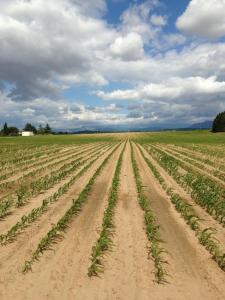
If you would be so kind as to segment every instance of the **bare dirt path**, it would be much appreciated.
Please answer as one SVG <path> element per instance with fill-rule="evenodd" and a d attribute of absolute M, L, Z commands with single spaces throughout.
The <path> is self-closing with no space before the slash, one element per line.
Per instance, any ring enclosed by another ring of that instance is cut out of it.
<path fill-rule="evenodd" d="M 152 299 L 225 299 L 224 273 L 210 258 L 208 253 L 203 247 L 199 245 L 193 233 L 175 210 L 167 196 L 155 178 L 141 155 L 139 150 L 135 146 L 135 156 L 136 156 L 146 194 L 151 200 L 151 207 L 155 214 L 161 229 L 161 235 L 164 242 L 164 248 L 169 252 L 168 259 L 168 270 L 171 277 L 167 277 L 170 283 L 162 287 L 157 286 L 153 292 L 155 295 Z"/>
<path fill-rule="evenodd" d="M 196 204 L 189 194 L 164 170 L 149 154 L 143 147 L 141 147 L 145 155 L 157 169 L 162 177 L 165 179 L 167 184 L 182 197 L 186 200 L 187 203 L 191 204 L 197 216 L 201 219 L 202 219 L 202 223 L 206 228 L 211 227 L 215 228 L 217 231 L 216 235 L 215 235 L 218 240 L 225 251 L 225 228 L 219 223 L 203 209 L 203 208 Z"/>
<path fill-rule="evenodd" d="M 36 222 L 24 232 L 18 236 L 15 242 L 4 247 L 0 247 L 0 299 L 30 299 L 34 296 L 26 298 L 25 293 L 32 282 L 35 283 L 33 280 L 29 281 L 33 273 L 29 273 L 25 276 L 21 273 L 25 260 L 27 260 L 36 248 L 41 238 L 50 230 L 51 226 L 57 222 L 64 214 L 71 205 L 71 200 L 76 198 L 99 166 L 112 149 L 111 149 L 100 158 L 76 183 L 74 187 L 61 199 L 56 204 L 56 205 L 45 214 Z M 39 282 L 43 290 L 46 283 L 44 278 L 43 281 Z M 111 171 L 109 168 L 104 177 L 106 181 Z M 82 212 L 81 212 L 88 224 L 90 219 Z M 61 246 L 64 254 L 65 248 L 60 242 L 59 246 Z M 45 270 L 46 264 L 44 263 L 41 268 L 41 270 Z M 40 295 L 35 299 L 43 299 Z M 59 262 L 54 262 L 55 268 Z M 81 237 L 86 240 L 85 234 Z M 113 156 L 110 160 L 114 163 Z M 70 243 L 71 239 L 68 239 L 68 243 Z M 38 267 L 38 262 L 34 267 Z M 70 259 L 72 252 L 69 257 L 65 256 Z M 102 189 L 104 186 L 100 185 Z M 48 255 L 52 254 L 50 251 Z M 37 288 L 39 291 L 39 284 Z"/>

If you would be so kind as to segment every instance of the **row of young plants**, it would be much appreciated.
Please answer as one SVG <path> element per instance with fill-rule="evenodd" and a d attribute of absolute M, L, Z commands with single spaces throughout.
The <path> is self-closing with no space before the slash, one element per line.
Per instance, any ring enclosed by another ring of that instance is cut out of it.
<path fill-rule="evenodd" d="M 112 186 L 108 200 L 108 205 L 104 213 L 102 225 L 102 229 L 99 237 L 96 243 L 92 248 L 91 260 L 91 264 L 88 270 L 88 276 L 90 277 L 94 276 L 98 276 L 100 272 L 103 272 L 103 259 L 105 252 L 111 248 L 113 242 L 112 238 L 115 226 L 113 220 L 115 212 L 115 208 L 118 200 L 118 195 L 120 180 L 121 169 L 123 156 L 127 142 L 126 142 L 121 152 L 117 163 L 112 182 Z"/>
<path fill-rule="evenodd" d="M 225 255 L 224 251 L 221 247 L 215 236 L 216 230 L 211 227 L 207 228 L 203 228 L 201 220 L 194 210 L 192 206 L 182 197 L 173 188 L 168 186 L 165 180 L 161 175 L 158 170 L 152 162 L 145 155 L 140 145 L 137 145 L 142 156 L 146 162 L 150 169 L 165 191 L 178 212 L 179 212 L 186 222 L 195 233 L 196 236 L 201 245 L 202 245 L 208 250 L 211 255 L 212 259 L 215 260 L 219 267 L 225 272 Z"/>
<path fill-rule="evenodd" d="M 38 165 L 41 167 L 33 170 L 17 179 L 1 183 L 0 184 L 0 191 L 7 191 L 7 189 L 12 192 L 11 194 L 15 193 L 14 187 L 19 185 L 19 188 L 24 186 L 28 186 L 32 183 L 31 178 L 35 178 L 37 175 L 42 173 L 46 171 L 46 170 L 50 170 L 54 169 L 52 172 L 55 173 L 62 168 L 61 166 L 57 169 L 55 169 L 59 165 L 64 163 L 71 159 L 71 163 L 72 163 L 72 159 L 76 158 L 77 156 L 86 152 L 95 147 L 91 147 L 93 148 L 88 148 L 83 150 L 81 149 L 76 150 L 78 151 L 72 152 L 67 156 L 61 155 L 61 159 L 56 161 L 55 162 L 55 157 L 51 158 L 50 163 L 42 165 Z M 64 167 L 69 164 L 64 164 L 63 166 Z M 0 199 L 1 201 L 4 197 Z"/>
<path fill-rule="evenodd" d="M 53 160 L 55 160 L 65 156 L 65 155 L 69 155 L 74 153 L 74 150 L 78 150 L 80 149 L 76 147 L 76 148 L 71 149 L 64 152 L 60 152 L 57 154 L 56 154 L 58 151 L 59 150 L 55 151 L 48 152 L 38 158 L 37 157 L 31 160 L 22 161 L 16 165 L 12 165 L 11 168 L 6 168 L 7 172 L 1 174 L 0 177 L 0 181 L 8 179 L 11 176 L 25 171 L 31 168 L 34 168 L 39 166 L 43 163 L 44 164 L 46 164 L 52 161 Z"/>
<path fill-rule="evenodd" d="M 145 195 L 144 188 L 140 174 L 139 168 L 136 159 L 135 160 L 133 145 L 131 145 L 131 154 L 132 164 L 133 168 L 137 191 L 139 204 L 144 212 L 145 228 L 148 239 L 150 242 L 150 246 L 149 253 L 153 260 L 155 268 L 154 275 L 155 273 L 155 279 L 157 283 L 166 283 L 168 274 L 166 267 L 168 263 L 163 256 L 167 252 L 162 246 L 162 240 L 160 234 L 160 227 L 157 223 L 156 217 L 151 209 L 151 200 Z"/>
<path fill-rule="evenodd" d="M 161 145 L 160 149 L 164 150 L 169 154 L 172 156 L 176 156 L 179 160 L 182 160 L 196 167 L 201 170 L 203 170 L 210 175 L 212 175 L 217 178 L 225 182 L 225 172 L 221 172 L 220 170 L 212 168 L 209 168 L 205 165 L 207 164 L 202 164 L 199 159 L 197 161 L 194 159 L 189 155 L 180 153 L 179 150 L 171 149 L 167 147 L 169 146 L 163 147 Z"/>
<path fill-rule="evenodd" d="M 200 153 L 195 152 L 185 148 L 176 146 L 174 145 L 167 145 L 167 148 L 171 149 L 175 151 L 180 154 L 184 155 L 184 156 L 192 158 L 193 160 L 209 166 L 214 167 L 212 168 L 221 172 L 221 173 L 225 172 L 225 167 L 224 162 L 220 161 L 214 157 L 209 157 L 209 155 L 207 155 L 207 156 Z"/>
<path fill-rule="evenodd" d="M 24 146 L 21 147 L 20 151 L 16 150 L 13 149 L 15 149 L 15 145 L 10 145 L 10 147 L 13 151 L 6 157 L 0 160 L 0 163 L 1 169 L 7 168 L 11 165 L 15 165 L 22 162 L 29 160 L 36 159 L 43 155 L 46 151 L 49 152 L 57 152 L 59 148 L 59 147 L 50 146 L 50 147 L 45 146 L 26 148 L 24 150 Z"/>
<path fill-rule="evenodd" d="M 214 144 L 213 145 L 199 144 L 187 144 L 187 143 L 181 146 L 185 149 L 187 149 L 196 152 L 199 154 L 202 154 L 210 157 L 213 158 L 221 160 L 222 158 L 222 161 L 225 157 L 224 149 L 224 145 L 222 144 L 218 145 Z"/>
<path fill-rule="evenodd" d="M 195 202 L 205 209 L 211 215 L 217 220 L 224 226 L 225 224 L 225 189 L 219 184 L 210 178 L 198 172 L 189 166 L 155 146 L 151 145 L 151 148 L 144 146 L 147 150 L 156 160 L 176 181 L 179 184 L 187 191 L 191 193 L 191 197 L 195 200 Z M 185 170 L 185 174 L 180 173 L 180 169 Z"/>
<path fill-rule="evenodd" d="M 83 151 L 82 156 L 79 157 L 65 166 L 68 168 L 62 168 L 55 172 L 50 173 L 50 174 L 38 179 L 29 186 L 22 186 L 18 189 L 16 193 L 16 197 L 11 196 L 5 200 L 0 202 L 0 218 L 2 218 L 9 214 L 10 210 L 13 206 L 16 207 L 20 207 L 24 205 L 29 201 L 30 197 L 35 196 L 44 191 L 47 190 L 64 179 L 75 171 L 79 165 L 83 163 L 82 159 L 85 151 Z M 93 152 L 88 151 L 87 155 L 94 154 L 94 155 L 100 151 L 100 146 Z M 105 147 L 101 147 L 101 151 L 111 146 L 106 145 Z"/>
<path fill-rule="evenodd" d="M 62 154 L 60 156 L 61 159 L 55 161 L 55 159 L 53 156 L 50 160 L 50 162 L 49 164 L 37 165 L 41 167 L 35 169 L 15 180 L 13 180 L 5 182 L 0 183 L 0 193 L 2 190 L 2 192 L 8 189 L 10 189 L 12 190 L 15 185 L 16 182 L 17 186 L 19 183 L 22 187 L 24 185 L 23 182 L 28 183 L 26 182 L 30 179 L 28 178 L 33 178 L 39 174 L 47 170 L 52 169 L 53 169 L 59 165 L 69 160 L 74 158 L 81 153 L 85 152 L 83 151 L 88 151 L 88 149 L 86 150 L 87 149 L 83 150 L 79 149 L 76 151 L 70 151 L 69 155 L 67 156 L 66 156 Z M 54 171 L 57 172 L 57 170 Z"/>
<path fill-rule="evenodd" d="M 48 210 L 48 206 L 56 202 L 64 195 L 68 192 L 71 187 L 80 177 L 84 175 L 87 170 L 102 156 L 108 149 L 100 153 L 96 153 L 87 158 L 76 165 L 76 170 L 77 170 L 84 165 L 84 167 L 67 182 L 58 188 L 59 189 L 50 196 L 43 199 L 41 206 L 33 209 L 27 214 L 23 215 L 19 221 L 14 225 L 10 228 L 6 234 L 0 234 L 0 241 L 1 245 L 5 245 L 8 243 L 13 241 L 17 235 L 21 232 L 40 217 L 44 213 Z"/>
<path fill-rule="evenodd" d="M 25 261 L 24 267 L 23 269 L 23 273 L 27 273 L 28 271 L 32 270 L 32 266 L 34 262 L 39 260 L 40 257 L 45 251 L 50 249 L 51 245 L 62 239 L 64 233 L 68 227 L 70 222 L 71 222 L 73 217 L 77 215 L 81 212 L 83 206 L 88 199 L 88 197 L 96 181 L 97 177 L 98 177 L 109 160 L 121 144 L 119 144 L 110 152 L 97 169 L 87 184 L 81 192 L 77 198 L 72 200 L 72 205 L 66 212 L 59 220 L 48 232 L 41 240 L 38 245 L 36 249 L 32 254 L 30 260 Z"/>
<path fill-rule="evenodd" d="M 18 151 L 15 149 L 13 153 L 10 153 L 6 154 L 0 158 L 0 164 L 1 168 L 0 173 L 1 174 L 5 171 L 16 166 L 21 164 L 22 163 L 36 159 L 39 159 L 39 157 L 44 156 L 45 152 L 50 153 L 51 151 L 55 151 L 57 149 L 43 149 L 41 152 L 40 149 L 39 149 L 35 151 L 34 149 L 29 151 L 28 153 L 26 149 L 21 149 L 22 150 Z M 13 149 L 14 149 L 13 145 L 12 148 Z"/>

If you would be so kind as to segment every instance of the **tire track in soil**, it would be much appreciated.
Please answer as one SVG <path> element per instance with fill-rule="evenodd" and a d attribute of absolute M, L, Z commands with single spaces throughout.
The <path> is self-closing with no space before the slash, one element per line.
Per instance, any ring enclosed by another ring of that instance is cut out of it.
<path fill-rule="evenodd" d="M 151 201 L 151 207 L 160 226 L 162 239 L 164 242 L 163 246 L 169 253 L 167 259 L 169 264 L 167 268 L 171 277 L 168 278 L 169 284 L 162 286 L 157 286 L 154 291 L 154 295 L 153 299 L 197 299 L 201 300 L 221 299 L 225 299 L 224 273 L 210 258 L 208 253 L 197 241 L 194 234 L 179 214 L 175 210 L 166 194 L 151 172 L 148 166 L 141 155 L 139 150 L 135 145 L 135 155 L 140 171 L 140 173 L 146 194 Z"/>
<path fill-rule="evenodd" d="M 30 282 L 28 278 L 32 278 L 32 273 L 25 275 L 21 273 L 24 262 L 28 259 L 37 246 L 40 240 L 49 230 L 52 224 L 55 224 L 64 214 L 71 205 L 71 200 L 77 197 L 99 166 L 116 145 L 111 148 L 112 149 L 107 150 L 102 157 L 98 159 L 82 177 L 78 179 L 78 180 L 68 193 L 63 196 L 59 201 L 36 222 L 24 232 L 19 235 L 14 243 L 8 245 L 0 248 L 0 300 L 21 299 L 30 299 L 34 296 L 26 298 L 25 294 L 28 288 L 30 288 L 30 284 L 34 283 L 33 278 Z M 46 258 L 46 263 L 42 264 L 40 268 L 44 271 L 50 261 Z M 40 264 L 45 257 L 46 256 L 51 255 L 51 251 L 40 258 Z M 42 288 L 48 283 L 43 280 L 41 284 Z M 86 222 L 90 222 L 86 219 L 86 215 L 82 211 L 80 215 L 84 215 Z M 62 245 L 63 253 L 65 249 L 62 243 L 58 243 Z M 55 262 L 54 264 L 55 268 L 59 262 Z M 38 269 L 38 263 L 33 265 Z M 35 299 L 44 299 L 41 297 L 37 298 Z M 39 284 L 36 289 L 39 290 Z M 86 239 L 85 235 L 83 239 Z M 109 171 L 106 177 L 107 178 Z"/>

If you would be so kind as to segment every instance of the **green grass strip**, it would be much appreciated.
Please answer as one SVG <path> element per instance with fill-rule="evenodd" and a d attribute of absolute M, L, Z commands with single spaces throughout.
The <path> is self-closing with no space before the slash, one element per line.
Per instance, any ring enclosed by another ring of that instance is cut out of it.
<path fill-rule="evenodd" d="M 131 145 L 131 155 L 132 163 L 134 174 L 136 185 L 138 195 L 138 199 L 140 206 L 144 212 L 145 226 L 148 239 L 151 243 L 150 250 L 150 254 L 154 262 L 155 268 L 154 275 L 155 273 L 155 281 L 160 284 L 161 283 L 167 283 L 166 277 L 169 275 L 165 267 L 167 261 L 163 258 L 163 254 L 167 252 L 162 248 L 162 241 L 160 235 L 160 227 L 157 223 L 153 212 L 150 207 L 150 202 L 149 198 L 145 195 L 141 178 L 139 169 L 135 158 L 134 153 L 133 145 Z"/>
<path fill-rule="evenodd" d="M 117 163 L 112 183 L 111 191 L 108 200 L 108 205 L 104 213 L 103 221 L 102 226 L 102 230 L 98 239 L 95 246 L 94 245 L 92 249 L 91 260 L 91 264 L 88 270 L 88 277 L 97 276 L 101 272 L 103 272 L 103 257 L 105 252 L 109 250 L 113 243 L 112 239 L 114 228 L 113 218 L 115 212 L 114 210 L 116 206 L 118 199 L 118 193 L 120 180 L 120 176 L 123 156 L 125 149 L 127 143 L 125 143 L 123 150 L 122 150 Z"/>
<path fill-rule="evenodd" d="M 174 205 L 177 211 L 179 212 L 186 222 L 195 233 L 196 237 L 197 237 L 199 242 L 208 250 L 211 255 L 212 259 L 216 261 L 219 267 L 225 272 L 225 254 L 221 248 L 220 245 L 215 237 L 216 229 L 211 227 L 203 229 L 201 227 L 201 221 L 194 211 L 191 205 L 186 202 L 179 194 L 174 192 L 172 188 L 167 186 L 164 179 L 160 174 L 156 168 L 151 162 L 144 154 L 140 146 L 137 145 L 144 159 L 148 165 L 155 177 L 156 177 Z"/>
<path fill-rule="evenodd" d="M 63 217 L 59 219 L 59 221 L 54 225 L 52 227 L 49 231 L 41 240 L 36 249 L 33 253 L 30 260 L 25 261 L 24 267 L 23 269 L 23 273 L 26 273 L 31 270 L 34 262 L 39 260 L 41 254 L 42 254 L 47 250 L 49 250 L 51 245 L 62 239 L 62 235 L 66 230 L 70 221 L 71 221 L 73 217 L 79 214 L 84 204 L 87 200 L 97 178 L 113 154 L 118 148 L 121 145 L 119 144 L 112 150 L 102 163 L 97 169 L 94 174 L 91 178 L 88 183 L 76 199 L 73 199 L 71 207 L 67 210 Z"/>

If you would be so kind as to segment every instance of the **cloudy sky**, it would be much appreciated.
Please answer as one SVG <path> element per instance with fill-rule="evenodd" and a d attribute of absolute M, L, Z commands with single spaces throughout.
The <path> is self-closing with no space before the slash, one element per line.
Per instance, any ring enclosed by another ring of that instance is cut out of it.
<path fill-rule="evenodd" d="M 54 128 L 101 129 L 108 128 L 184 127 L 194 123 L 212 119 L 219 112 L 225 110 L 225 0 L 151 0 L 143 1 L 128 0 L 0 0 L 0 125 L 6 121 L 11 125 L 21 127 L 28 121 L 36 125 L 48 122 Z"/>

